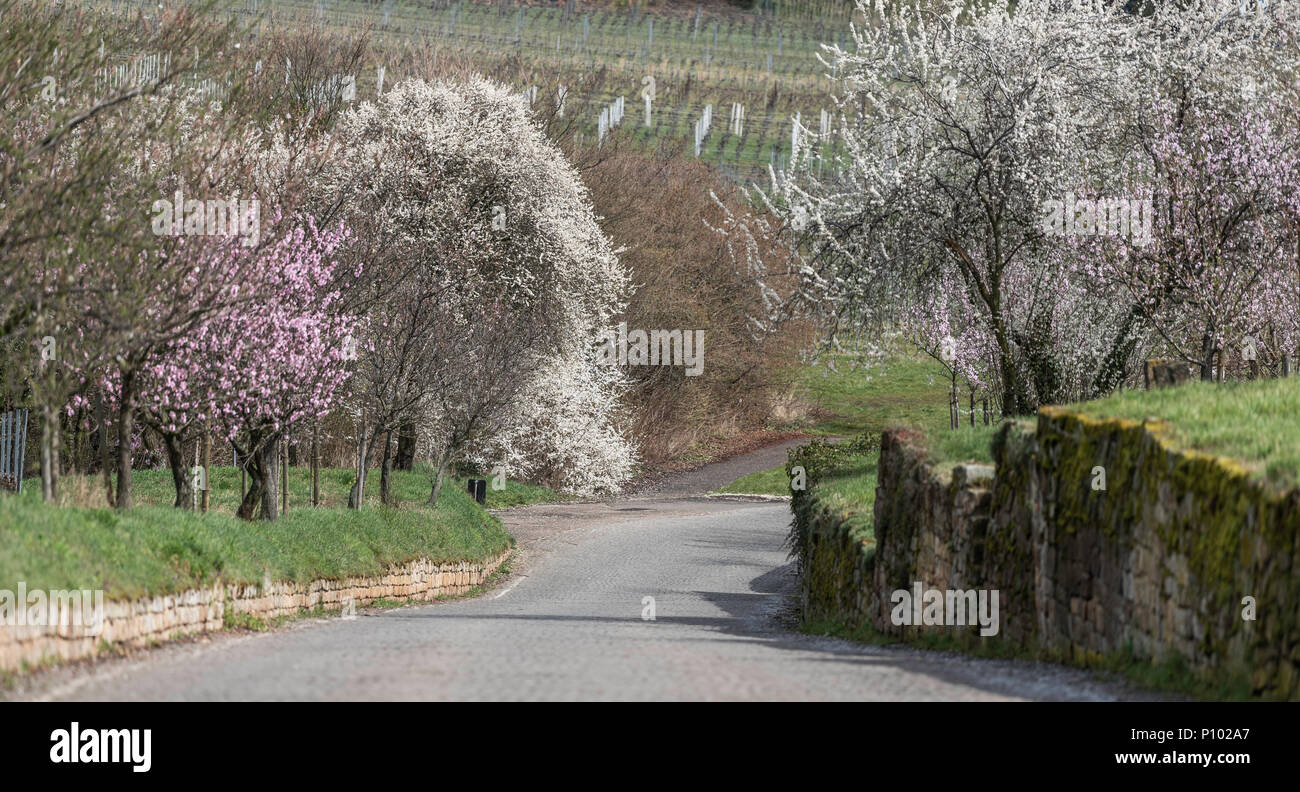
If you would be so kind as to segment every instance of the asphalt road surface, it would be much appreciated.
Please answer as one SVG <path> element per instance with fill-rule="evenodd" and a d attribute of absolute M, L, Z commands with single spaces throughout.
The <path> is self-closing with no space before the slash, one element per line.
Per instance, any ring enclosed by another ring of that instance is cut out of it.
<path fill-rule="evenodd" d="M 815 700 L 1135 699 L 1149 697 L 1115 680 L 1057 666 L 1013 661 L 992 661 L 908 648 L 871 646 L 799 633 L 793 629 L 794 572 L 782 545 L 790 519 L 788 505 L 692 497 L 663 497 L 587 504 L 549 505 L 513 510 L 503 516 L 520 543 L 514 572 L 480 597 L 362 613 L 353 620 L 310 618 L 269 633 L 216 635 L 109 661 L 41 674 L 16 696 L 20 698 L 94 700 Z"/>

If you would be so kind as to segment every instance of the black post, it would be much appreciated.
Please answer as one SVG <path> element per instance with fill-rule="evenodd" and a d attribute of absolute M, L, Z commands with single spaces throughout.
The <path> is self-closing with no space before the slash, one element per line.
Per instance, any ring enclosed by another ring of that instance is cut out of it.
<path fill-rule="evenodd" d="M 485 479 L 469 479 L 467 483 L 467 491 L 475 500 L 480 505 L 485 505 L 486 499 L 486 487 L 487 483 Z"/>

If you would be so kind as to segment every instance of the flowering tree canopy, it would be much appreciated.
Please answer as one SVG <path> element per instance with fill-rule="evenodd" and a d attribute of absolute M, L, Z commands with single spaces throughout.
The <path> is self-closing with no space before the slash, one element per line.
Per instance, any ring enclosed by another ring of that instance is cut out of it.
<path fill-rule="evenodd" d="M 631 450 L 612 425 L 613 414 L 586 410 L 606 406 L 620 391 L 620 377 L 596 369 L 589 353 L 599 332 L 621 306 L 628 279 L 597 223 L 578 175 L 529 118 L 526 101 L 499 84 L 478 79 L 457 85 L 408 80 L 342 116 L 324 145 L 334 152 L 311 201 L 318 207 L 340 206 L 353 237 L 343 251 L 346 260 L 366 260 L 368 274 L 346 298 L 364 307 L 369 318 L 353 388 L 353 408 L 361 425 L 358 458 L 365 458 L 374 439 L 408 419 L 424 426 L 436 472 L 430 500 L 435 500 L 445 466 L 470 448 L 491 449 L 502 459 L 613 454 L 612 458 L 559 480 L 590 483 L 591 469 L 600 471 L 599 486 L 612 487 L 630 466 Z M 572 446 L 594 437 L 618 438 L 577 452 Z M 353 490 L 353 505 L 359 505 L 365 474 L 362 469 Z M 557 412 L 542 408 L 542 401 L 580 406 Z M 553 389 L 558 381 L 573 385 L 575 399 Z M 588 422 L 585 433 L 570 431 L 580 419 Z M 274 167 L 289 168 L 294 164 L 286 155 Z"/>
<path fill-rule="evenodd" d="M 1249 332 L 1269 335 L 1266 345 L 1295 345 L 1284 327 L 1294 323 L 1294 215 L 1297 10 L 1293 4 L 1246 4 L 1199 0 L 1128 14 L 1120 4 L 1023 0 L 1010 10 L 995 5 L 973 12 L 960 2 L 860 2 L 866 24 L 853 31 L 853 48 L 828 47 L 826 63 L 837 81 L 841 133 L 831 142 L 803 129 L 789 170 L 774 174 L 764 200 L 790 229 L 791 250 L 805 278 L 841 316 L 886 316 L 925 350 L 949 346 L 953 363 L 972 387 L 989 387 L 1007 413 L 1024 413 L 1041 403 L 1094 396 L 1122 384 L 1139 356 L 1153 349 L 1200 365 L 1205 377 L 1226 340 Z M 815 155 L 831 158 L 833 178 L 821 182 L 805 164 Z"/>

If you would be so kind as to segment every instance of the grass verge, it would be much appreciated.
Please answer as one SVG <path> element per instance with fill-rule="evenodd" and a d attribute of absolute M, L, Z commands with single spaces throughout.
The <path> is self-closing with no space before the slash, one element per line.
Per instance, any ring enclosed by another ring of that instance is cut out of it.
<path fill-rule="evenodd" d="M 211 476 L 213 510 L 204 515 L 157 504 L 173 500 L 167 471 L 137 471 L 137 500 L 142 504 L 126 512 L 91 506 L 47 506 L 34 493 L 0 499 L 0 587 L 14 588 L 21 580 L 31 589 L 103 589 L 109 599 L 175 592 L 216 582 L 259 583 L 266 579 L 303 582 L 315 579 L 382 574 L 387 567 L 425 557 L 437 562 L 486 559 L 506 549 L 513 542 L 498 518 L 478 506 L 464 491 L 449 481 L 436 508 L 425 507 L 408 496 L 417 482 L 414 473 L 394 480 L 397 506 L 371 506 L 355 511 L 336 505 L 292 507 L 274 523 L 238 521 L 231 512 L 238 499 L 238 477 L 228 472 Z M 322 486 L 347 479 L 349 471 L 322 471 Z M 342 502 L 332 488 L 328 505 Z"/>
<path fill-rule="evenodd" d="M 719 494 L 755 494 L 785 496 L 789 496 L 791 483 L 784 466 L 780 466 L 771 469 L 754 473 L 740 478 L 725 487 L 715 491 Z"/>
<path fill-rule="evenodd" d="M 830 357 L 835 369 L 825 365 L 807 368 L 800 379 L 800 389 L 812 407 L 813 423 L 804 428 L 812 435 L 853 437 L 864 435 L 877 439 L 886 428 L 897 425 L 913 426 L 942 439 L 947 432 L 949 384 L 943 366 L 928 358 L 900 354 L 868 369 L 854 367 L 850 355 Z M 738 494 L 790 495 L 790 480 L 785 465 L 742 477 L 715 492 Z M 869 463 L 871 480 L 858 486 L 843 480 L 836 485 L 843 502 L 869 506 L 874 499 L 874 460 L 873 456 Z M 951 454 L 958 457 L 963 443 L 969 443 L 964 434 L 961 440 L 945 440 L 952 445 Z"/>
<path fill-rule="evenodd" d="M 1179 447 L 1232 458 L 1242 463 L 1250 472 L 1279 487 L 1295 486 L 1300 480 L 1300 377 L 1246 382 L 1215 383 L 1195 382 L 1177 387 L 1147 391 L 1125 391 L 1103 399 L 1072 406 L 1073 411 L 1097 418 L 1121 418 L 1140 422 L 1152 417 L 1161 419 L 1169 425 L 1170 439 Z"/>

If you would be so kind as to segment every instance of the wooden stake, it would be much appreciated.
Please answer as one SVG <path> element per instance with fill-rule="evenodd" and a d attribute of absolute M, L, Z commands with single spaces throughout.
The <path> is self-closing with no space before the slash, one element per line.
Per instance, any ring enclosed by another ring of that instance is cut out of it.
<path fill-rule="evenodd" d="M 949 401 L 950 415 L 950 429 L 956 429 L 960 427 L 959 409 L 959 405 L 955 382 L 956 376 L 954 372 L 950 388 L 950 397 Z"/>
<path fill-rule="evenodd" d="M 199 495 L 200 489 L 195 484 L 193 473 L 191 472 L 191 482 L 192 510 L 199 511 Z M 194 467 L 198 468 L 200 460 L 200 443 L 196 442 L 194 449 Z M 183 453 L 183 445 L 182 447 L 182 455 Z"/>
<path fill-rule="evenodd" d="M 363 447 L 364 415 L 358 414 L 356 444 L 357 507 L 361 509 L 364 505 L 365 492 L 363 474 L 365 470 L 366 461 L 363 455 Z"/>

